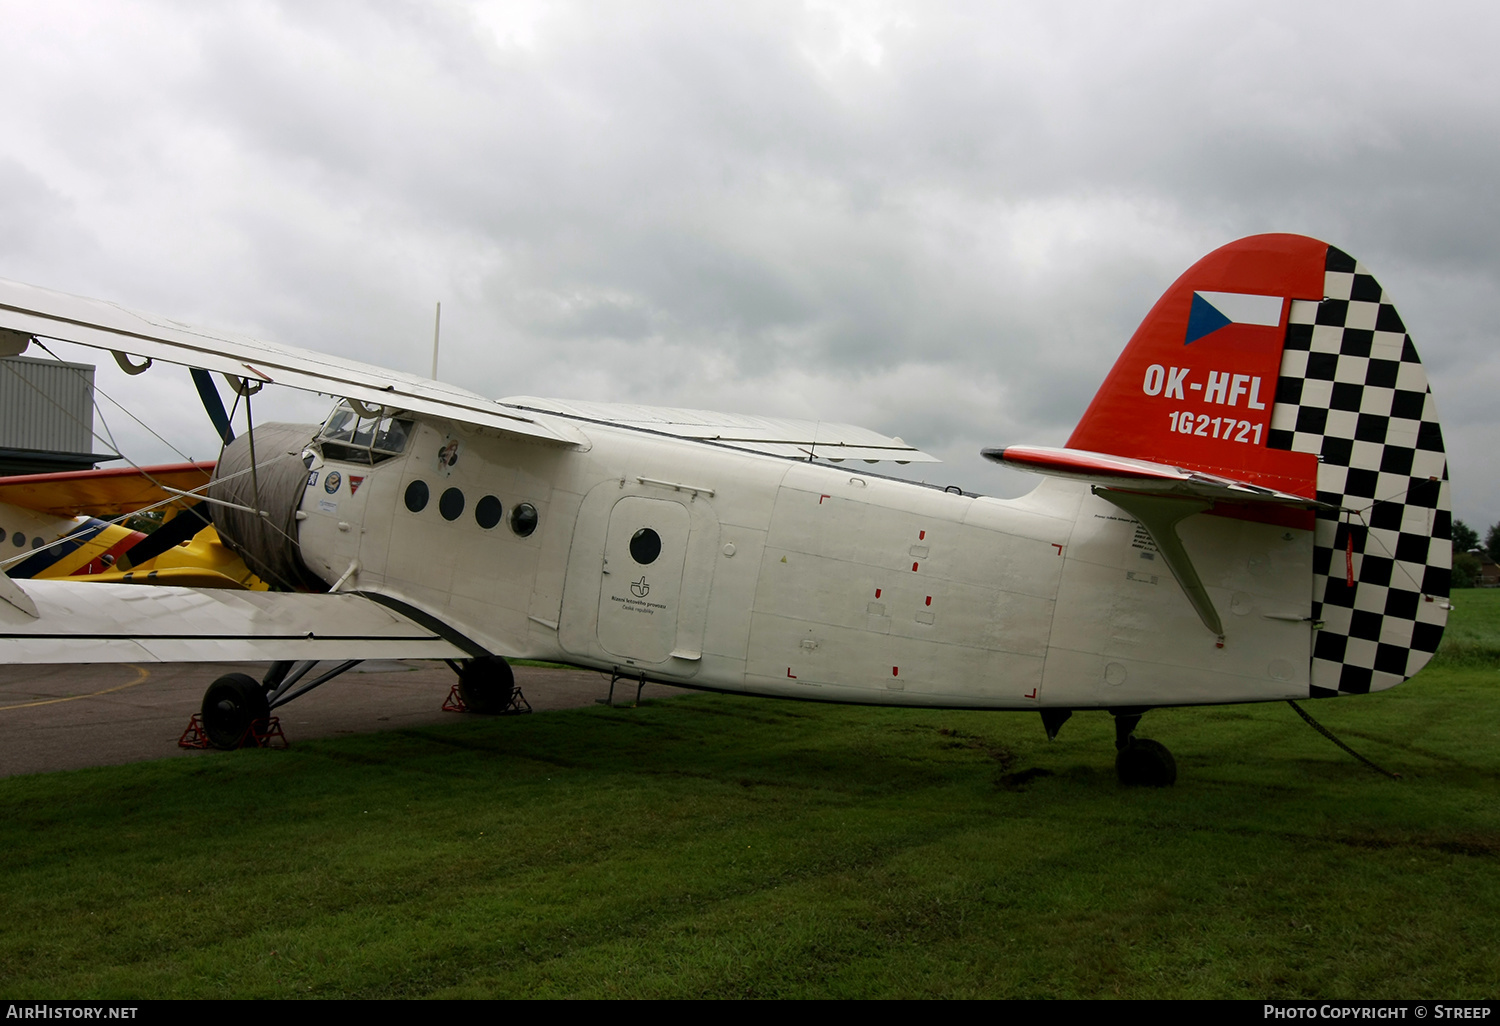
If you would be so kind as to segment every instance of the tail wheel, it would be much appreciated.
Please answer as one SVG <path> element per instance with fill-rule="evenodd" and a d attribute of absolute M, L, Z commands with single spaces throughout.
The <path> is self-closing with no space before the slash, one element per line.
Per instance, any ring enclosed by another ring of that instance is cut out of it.
<path fill-rule="evenodd" d="M 459 673 L 459 690 L 465 704 L 470 711 L 486 714 L 497 714 L 506 710 L 511 704 L 515 691 L 514 676 L 510 665 L 502 658 L 495 655 L 466 661 Z"/>
<path fill-rule="evenodd" d="M 1175 784 L 1177 773 L 1174 757 L 1164 745 L 1154 740 L 1132 738 L 1128 744 L 1118 752 L 1116 763 L 1117 774 L 1121 783 L 1130 786 L 1166 787 Z"/>
<path fill-rule="evenodd" d="M 268 720 L 270 714 L 267 696 L 261 684 L 248 675 L 235 673 L 218 678 L 204 694 L 201 710 L 201 722 L 209 741 L 215 748 L 232 749 L 240 745 L 254 722 Z"/>

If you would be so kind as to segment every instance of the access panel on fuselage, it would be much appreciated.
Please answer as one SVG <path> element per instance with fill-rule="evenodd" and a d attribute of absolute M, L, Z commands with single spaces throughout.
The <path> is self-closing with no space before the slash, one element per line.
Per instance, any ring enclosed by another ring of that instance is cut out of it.
<path fill-rule="evenodd" d="M 897 482 L 806 470 L 792 473 L 779 492 L 759 575 L 746 680 L 758 692 L 843 701 L 1015 708 L 1037 700 L 1059 572 L 1054 546 L 1043 540 L 964 522 L 974 511 L 974 499 Z M 1031 514 L 1016 514 L 1017 523 L 1038 519 Z"/>

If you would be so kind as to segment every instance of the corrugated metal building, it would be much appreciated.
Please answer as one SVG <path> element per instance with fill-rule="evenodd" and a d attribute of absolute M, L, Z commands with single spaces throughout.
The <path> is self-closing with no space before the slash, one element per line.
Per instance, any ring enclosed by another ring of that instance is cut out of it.
<path fill-rule="evenodd" d="M 93 454 L 94 366 L 16 356 L 0 359 L 0 474 L 9 475 L 93 468 L 97 462 L 113 458 Z"/>

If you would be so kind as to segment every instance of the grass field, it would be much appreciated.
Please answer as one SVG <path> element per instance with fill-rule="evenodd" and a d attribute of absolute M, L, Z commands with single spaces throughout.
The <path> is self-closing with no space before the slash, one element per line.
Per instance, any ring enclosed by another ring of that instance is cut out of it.
<path fill-rule="evenodd" d="M 1050 744 L 1035 715 L 900 711 L 692 695 L 630 710 L 599 708 L 298 744 L 288 751 L 256 751 L 0 780 L 0 994 L 9 997 L 573 996 L 866 997 L 1496 997 L 1500 981 L 1500 592 L 1460 592 L 1445 652 L 1415 681 L 1375 697 L 1306 703 L 1307 709 L 1360 751 L 1404 778 L 1393 782 L 1359 765 L 1279 705 L 1153 711 L 1141 731 L 1171 746 L 1181 777 L 1171 790 L 1125 790 L 1115 782 L 1109 716 L 1079 713 Z"/>

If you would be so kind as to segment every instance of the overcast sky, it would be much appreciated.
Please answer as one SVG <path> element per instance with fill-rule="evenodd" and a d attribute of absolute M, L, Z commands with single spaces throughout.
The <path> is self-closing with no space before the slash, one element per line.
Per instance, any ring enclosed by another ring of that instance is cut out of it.
<path fill-rule="evenodd" d="M 1133 329 L 1167 285 L 1206 251 L 1248 234 L 1285 230 L 1319 237 L 1362 259 L 1395 299 L 1429 371 L 1448 443 L 1456 514 L 1479 528 L 1500 519 L 1500 359 L 1492 336 L 1500 282 L 1500 8 L 1478 4 L 1245 4 L 518 3 L 0 2 L 0 276 L 425 374 L 430 367 L 434 302 L 443 302 L 440 377 L 490 395 L 532 394 L 843 420 L 896 434 L 946 460 L 927 479 L 1012 496 L 1032 482 L 979 460 L 981 446 L 1062 443 Z M 217 446 L 182 369 L 160 367 L 133 379 L 101 365 L 99 385 L 191 456 L 212 459 Z M 108 422 L 135 460 L 167 461 L 175 454 L 116 414 Z M 282 416 L 321 420 L 327 401 L 287 398 Z"/>

